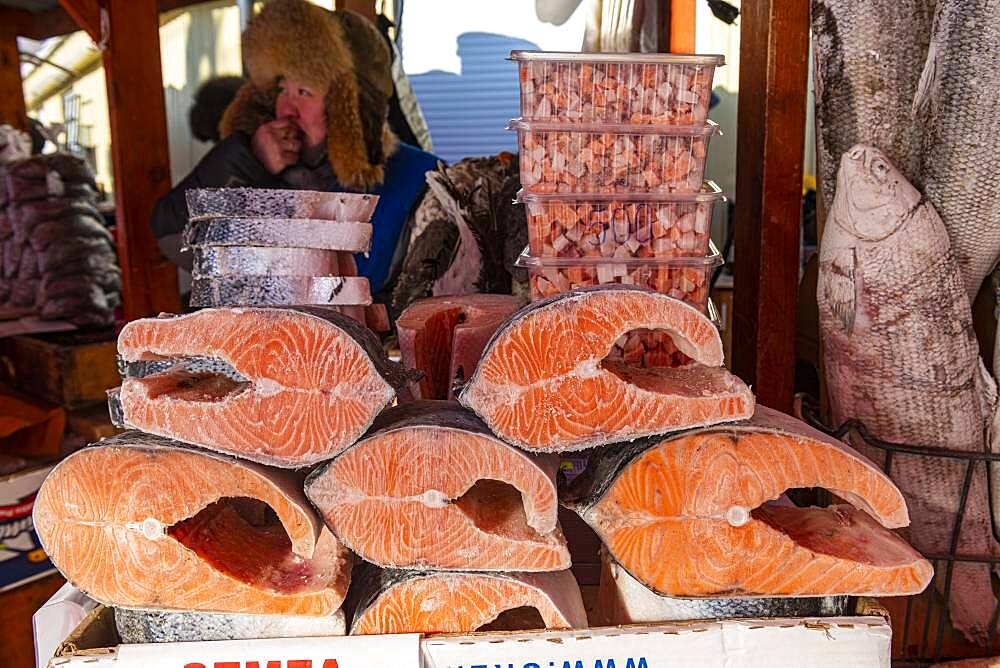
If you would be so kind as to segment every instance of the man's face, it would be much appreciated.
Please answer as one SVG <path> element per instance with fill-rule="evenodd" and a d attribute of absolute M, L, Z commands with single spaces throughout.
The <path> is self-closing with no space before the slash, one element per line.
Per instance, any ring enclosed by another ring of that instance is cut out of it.
<path fill-rule="evenodd" d="M 295 123 L 303 133 L 305 145 L 312 147 L 320 144 L 325 140 L 326 128 L 325 106 L 323 96 L 313 89 L 293 78 L 287 77 L 279 80 L 279 92 L 276 102 L 276 118 L 288 118 Z"/>

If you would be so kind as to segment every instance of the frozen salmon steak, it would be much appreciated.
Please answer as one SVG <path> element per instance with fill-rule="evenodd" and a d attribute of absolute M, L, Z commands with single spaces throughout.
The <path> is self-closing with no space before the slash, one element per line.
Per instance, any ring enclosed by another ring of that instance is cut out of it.
<path fill-rule="evenodd" d="M 121 425 L 272 465 L 297 468 L 328 459 L 357 440 L 395 396 L 395 387 L 406 383 L 400 368 L 388 361 L 376 336 L 357 321 L 331 310 L 300 308 L 235 308 L 207 309 L 186 315 L 135 320 L 124 326 L 117 343 L 126 374 L 116 400 Z"/>
<path fill-rule="evenodd" d="M 558 458 L 526 454 L 497 439 L 479 419 L 452 401 L 420 401 L 387 410 L 363 439 L 307 478 L 305 492 L 338 538 L 365 560 L 384 567 L 435 570 L 465 570 L 533 572 L 562 570 L 570 567 L 570 556 L 557 520 L 558 502 L 555 484 Z"/>
<path fill-rule="evenodd" d="M 72 454 L 53 469 L 39 489 L 34 506 L 35 529 L 48 556 L 69 582 L 103 604 L 126 608 L 282 615 L 333 616 L 343 601 L 351 574 L 348 556 L 301 494 L 301 477 L 186 446 L 132 430 Z"/>
<path fill-rule="evenodd" d="M 373 214 L 379 198 L 375 195 L 301 190 L 249 188 L 206 188 L 186 190 L 185 196 L 190 221 L 217 218 L 243 218 L 314 219 L 368 222 Z"/>
<path fill-rule="evenodd" d="M 127 644 L 177 642 L 198 642 L 224 640 L 238 640 L 327 636 L 341 636 L 346 634 L 346 622 L 343 609 L 327 616 L 285 615 L 261 615 L 230 613 L 185 612 L 154 610 L 135 610 L 120 608 L 115 610 L 115 623 L 122 642 Z"/>
<path fill-rule="evenodd" d="M 790 617 L 831 617 L 844 615 L 848 607 L 849 596 L 721 598 L 679 598 L 659 595 L 637 580 L 602 550 L 602 565 L 595 612 L 601 625 L 614 625 L 693 620 Z"/>
<path fill-rule="evenodd" d="M 457 380 L 466 381 L 474 372 L 486 344 L 500 325 L 524 304 L 520 298 L 509 295 L 485 294 L 469 294 L 458 296 L 433 297 L 416 301 L 401 313 L 396 322 L 400 349 L 404 366 L 422 371 L 424 375 L 422 380 L 409 386 L 415 399 L 449 399 L 453 397 L 453 383 Z"/>
<path fill-rule="evenodd" d="M 242 246 L 321 249 L 337 251 L 367 252 L 370 248 L 372 229 L 371 223 L 312 219 L 279 219 L 214 218 L 206 220 L 193 221 L 185 227 L 184 242 L 187 247 L 206 246 Z"/>
<path fill-rule="evenodd" d="M 857 453 L 795 419 L 759 406 L 752 420 L 634 442 L 616 450 L 607 449 L 594 455 L 586 471 L 563 490 L 562 500 L 592 526 L 616 561 L 639 581 L 663 596 L 712 598 L 856 595 L 907 595 L 921 592 L 934 576 L 931 565 L 891 530 L 910 523 L 903 495 L 880 469 Z M 851 504 L 822 508 L 803 508 L 769 503 L 791 488 L 823 487 Z"/>
<path fill-rule="evenodd" d="M 624 286 L 601 286 L 574 290 L 527 306 L 501 325 L 487 346 L 475 373 L 458 398 L 482 417 L 492 430 L 506 441 L 534 451 L 569 451 L 687 428 L 747 418 L 753 413 L 754 397 L 747 386 L 723 367 L 723 350 L 719 333 L 709 318 L 696 309 L 676 299 L 644 289 Z M 692 361 L 677 368 L 635 368 L 620 360 L 607 359 L 619 337 L 638 329 L 668 332 L 675 347 Z"/>
<path fill-rule="evenodd" d="M 427 573 L 364 568 L 355 573 L 358 602 L 351 627 L 351 635 L 410 633 L 467 633 L 475 631 L 587 628 L 587 619 L 578 585 L 570 571 L 530 574 L 468 573 Z"/>
<path fill-rule="evenodd" d="M 284 306 L 299 305 L 340 306 L 351 305 L 366 306 L 372 303 L 369 280 L 365 277 L 349 276 L 297 276 L 231 274 L 219 276 L 198 275 L 191 282 L 191 305 L 197 307 L 248 306 Z"/>
<path fill-rule="evenodd" d="M 197 277 L 206 277 L 236 275 L 270 276 L 339 276 L 338 252 L 306 248 L 280 248 L 245 246 L 198 246 L 193 248 L 193 261 L 192 276 Z"/>

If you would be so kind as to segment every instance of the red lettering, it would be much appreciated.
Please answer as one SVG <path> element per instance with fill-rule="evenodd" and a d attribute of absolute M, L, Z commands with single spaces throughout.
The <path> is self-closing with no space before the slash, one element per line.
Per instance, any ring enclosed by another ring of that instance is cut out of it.
<path fill-rule="evenodd" d="M 336 659 L 326 659 L 323 664 L 323 668 L 339 668 L 338 663 Z"/>
<path fill-rule="evenodd" d="M 287 660 L 287 668 L 312 668 L 312 661 L 307 659 L 308 660 Z"/>
<path fill-rule="evenodd" d="M 20 519 L 31 515 L 34 501 L 34 493 L 29 500 L 21 502 L 15 505 L 4 506 L 0 506 L 0 520 L 5 520 Z"/>
<path fill-rule="evenodd" d="M 185 664 L 184 668 L 206 668 L 204 664 L 197 662 L 193 662 Z"/>
<path fill-rule="evenodd" d="M 281 668 L 281 660 L 269 660 L 266 664 L 266 668 Z M 246 668 L 260 668 L 259 662 L 255 661 L 247 661 L 246 664 Z"/>
<path fill-rule="evenodd" d="M 214 663 L 214 668 L 241 668 L 241 662 L 237 661 L 218 661 Z"/>

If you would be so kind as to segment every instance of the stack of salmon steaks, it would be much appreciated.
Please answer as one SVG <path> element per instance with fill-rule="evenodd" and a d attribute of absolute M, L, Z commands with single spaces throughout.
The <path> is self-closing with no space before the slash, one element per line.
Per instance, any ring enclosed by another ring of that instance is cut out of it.
<path fill-rule="evenodd" d="M 400 318 L 400 344 L 409 367 L 389 362 L 378 338 L 342 303 L 309 299 L 316 274 L 282 273 L 306 241 L 342 235 L 336 226 L 362 216 L 344 212 L 348 195 L 244 190 L 193 191 L 188 242 L 195 251 L 202 311 L 138 320 L 125 325 L 117 342 L 123 383 L 111 396 L 113 418 L 129 431 L 74 453 L 52 471 L 35 498 L 35 528 L 50 558 L 70 582 L 115 611 L 124 642 L 573 628 L 607 624 L 713 618 L 842 615 L 849 596 L 895 596 L 922 592 L 933 576 L 931 565 L 892 531 L 910 523 L 903 496 L 876 465 L 797 420 L 757 405 L 750 389 L 723 366 L 722 338 L 707 312 L 707 213 L 697 197 L 718 192 L 702 185 L 711 74 L 703 57 L 663 64 L 633 56 L 587 54 L 564 79 L 555 80 L 551 56 L 521 54 L 522 107 L 536 110 L 520 131 L 524 190 L 552 196 L 543 206 L 575 216 L 546 221 L 530 238 L 545 263 L 532 276 L 535 302 L 517 310 L 511 298 L 482 294 L 416 304 Z M 602 542 L 603 576 L 589 621 L 557 514 L 562 505 L 590 525 Z M 829 507 L 795 507 L 784 494 L 788 489 L 827 488 L 840 501 Z M 586 459 L 586 470 L 571 479 L 559 471 L 566 453 Z M 300 262 L 321 270 L 320 256 L 305 252 Z M 581 193 L 602 203 L 566 204 Z M 700 278 L 684 263 L 701 261 Z"/>
<path fill-rule="evenodd" d="M 124 327 L 117 342 L 124 379 L 113 401 L 119 422 L 133 429 L 72 454 L 54 469 L 37 493 L 35 526 L 49 556 L 70 582 L 115 610 L 121 637 L 130 642 L 357 634 L 585 627 L 588 623 L 556 513 L 561 502 L 593 526 L 605 545 L 607 576 L 600 590 L 599 623 L 828 612 L 845 595 L 899 595 L 920 592 L 932 577 L 931 566 L 890 530 L 909 523 L 903 498 L 885 475 L 863 457 L 788 417 L 757 406 L 748 387 L 724 369 L 719 331 L 700 310 L 671 297 L 633 286 L 601 286 L 572 291 L 522 308 L 498 327 L 457 401 L 419 401 L 388 408 L 411 375 L 387 360 L 375 335 L 347 316 L 321 307 L 224 307 L 133 321 Z M 617 338 L 638 329 L 667 333 L 689 361 L 682 366 L 647 368 L 609 357 Z M 824 486 L 846 502 L 827 508 L 797 508 L 781 499 L 785 489 Z M 556 478 L 560 452 L 588 450 L 589 468 L 571 482 Z"/>
<path fill-rule="evenodd" d="M 191 302 L 194 307 L 212 307 L 236 304 L 263 306 L 290 304 L 329 306 L 379 331 L 389 329 L 384 306 L 373 304 L 368 279 L 359 275 L 352 253 L 369 252 L 372 234 L 370 220 L 379 198 L 375 195 L 243 188 L 190 189 L 186 194 L 190 222 L 184 232 L 184 244 L 193 254 Z"/>

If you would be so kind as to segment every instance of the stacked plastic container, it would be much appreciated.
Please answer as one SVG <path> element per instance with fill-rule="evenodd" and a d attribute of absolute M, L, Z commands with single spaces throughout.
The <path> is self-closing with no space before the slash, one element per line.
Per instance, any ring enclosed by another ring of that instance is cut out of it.
<path fill-rule="evenodd" d="M 540 299 L 581 286 L 615 283 L 645 286 L 707 309 L 711 271 L 723 261 L 709 241 L 713 209 L 725 196 L 714 183 L 703 181 L 709 141 L 719 128 L 707 118 L 715 67 L 724 64 L 724 57 L 668 54 L 567 53 L 515 51 L 510 56 L 519 66 L 521 116 L 507 127 L 518 132 L 522 189 L 517 198 L 527 209 L 529 246 L 518 262 L 529 270 L 533 299 Z M 651 332 L 640 351 L 635 342 L 622 342 L 624 355 L 657 366 L 666 362 Z"/>

